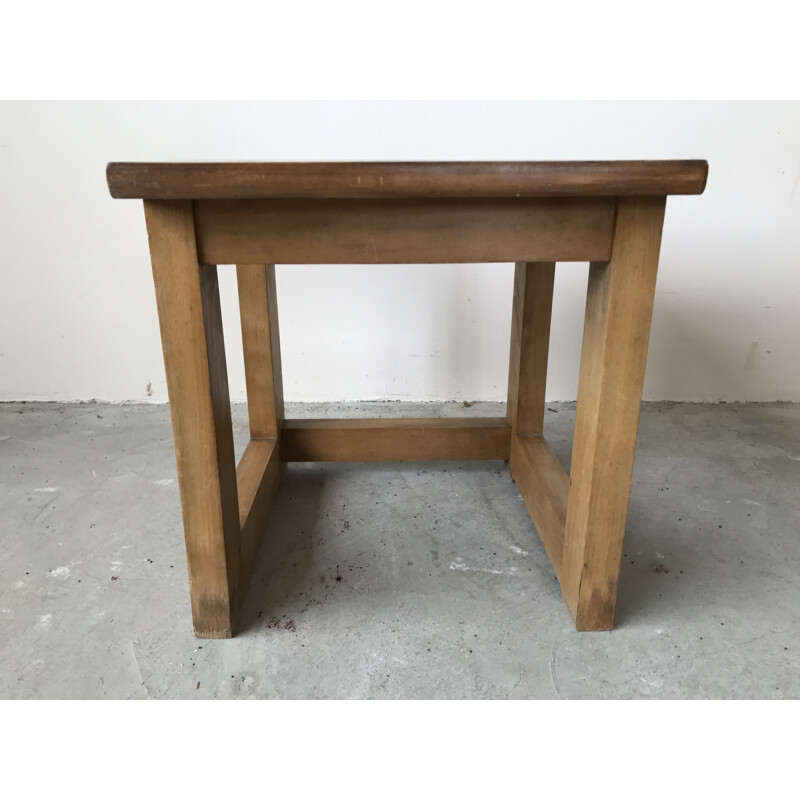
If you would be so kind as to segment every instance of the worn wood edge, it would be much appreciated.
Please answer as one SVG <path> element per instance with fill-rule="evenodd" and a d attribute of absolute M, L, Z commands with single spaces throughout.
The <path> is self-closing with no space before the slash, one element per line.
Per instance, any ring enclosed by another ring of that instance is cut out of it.
<path fill-rule="evenodd" d="M 548 556 L 557 578 L 561 580 L 562 554 L 565 531 L 567 502 L 569 491 L 569 478 L 544 437 L 537 434 L 523 434 L 512 437 L 511 444 L 510 473 L 516 483 Z"/>
<path fill-rule="evenodd" d="M 401 461 L 434 460 L 504 460 L 509 458 L 510 427 L 506 417 L 468 419 L 436 418 L 372 419 L 285 419 L 281 433 L 281 456 L 285 462 L 310 461 Z"/>
<path fill-rule="evenodd" d="M 701 194 L 707 182 L 708 162 L 703 160 L 630 160 L 626 161 L 474 162 L 219 162 L 197 163 L 163 162 L 111 162 L 106 165 L 106 179 L 111 196 L 120 199 L 286 198 L 476 197 L 611 196 Z"/>
<path fill-rule="evenodd" d="M 245 590 L 253 564 L 285 466 L 280 456 L 279 439 L 274 438 L 253 439 L 249 442 L 237 467 L 236 474 L 239 500 L 240 538 L 240 587 Z"/>

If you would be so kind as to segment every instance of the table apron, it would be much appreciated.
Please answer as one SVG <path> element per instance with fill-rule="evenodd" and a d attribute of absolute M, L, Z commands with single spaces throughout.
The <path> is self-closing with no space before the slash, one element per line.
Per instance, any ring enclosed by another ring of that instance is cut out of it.
<path fill-rule="evenodd" d="M 369 200 L 314 200 L 292 199 L 234 200 L 195 200 L 193 204 L 198 256 L 202 262 L 215 264 L 256 263 L 306 264 L 531 262 L 536 261 L 606 261 L 611 255 L 616 198 L 405 199 Z"/>

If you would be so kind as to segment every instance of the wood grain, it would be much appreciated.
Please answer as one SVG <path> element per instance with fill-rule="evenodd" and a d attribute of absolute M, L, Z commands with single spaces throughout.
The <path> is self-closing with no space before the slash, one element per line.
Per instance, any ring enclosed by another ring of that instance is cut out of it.
<path fill-rule="evenodd" d="M 275 437 L 249 441 L 236 472 L 239 501 L 239 520 L 241 529 L 240 548 L 240 585 L 243 591 L 247 584 L 258 547 L 267 524 L 269 515 L 284 469 L 284 464 L 280 456 L 279 440 Z"/>
<path fill-rule="evenodd" d="M 579 630 L 609 630 L 613 624 L 632 473 L 665 204 L 665 198 L 620 199 L 611 261 L 590 265 L 562 567 L 562 594 Z"/>
<path fill-rule="evenodd" d="M 183 516 L 195 634 L 206 638 L 231 637 L 233 608 L 235 607 L 239 566 L 239 527 L 236 476 L 224 345 L 216 266 L 198 264 L 191 203 L 187 201 L 170 202 L 146 201 L 145 210 L 167 380 Z"/>
<path fill-rule="evenodd" d="M 506 418 L 485 418 L 463 418 L 401 419 L 291 419 L 284 422 L 281 437 L 281 452 L 285 461 L 401 461 L 434 460 L 508 459 L 510 427 Z"/>
<path fill-rule="evenodd" d="M 556 577 L 560 579 L 569 487 L 569 479 L 546 440 L 540 435 L 513 435 L 511 442 L 511 460 L 514 465 L 514 479 L 553 567 Z"/>
<path fill-rule="evenodd" d="M 238 264 L 237 269 L 237 279 L 241 324 L 250 433 L 251 438 L 277 437 L 284 416 L 282 376 L 275 273 L 274 264 Z"/>
<path fill-rule="evenodd" d="M 708 163 L 697 160 L 643 161 L 463 162 L 390 162 L 330 163 L 233 162 L 227 163 L 109 163 L 106 172 L 111 197 L 148 199 L 355 198 L 444 198 L 475 197 L 490 198 L 658 195 L 702 193 L 706 183 Z"/>
<path fill-rule="evenodd" d="M 237 275 L 250 433 L 251 439 L 236 470 L 239 497 L 240 539 L 240 586 L 244 589 L 248 581 L 259 543 L 265 530 L 272 505 L 284 468 L 280 455 L 279 438 L 284 409 L 275 270 L 274 264 L 237 264 Z"/>
<path fill-rule="evenodd" d="M 512 429 L 512 436 L 518 433 L 542 434 L 543 428 L 546 382 L 555 269 L 555 262 L 543 263 L 516 263 L 513 296 L 507 413 Z"/>
<path fill-rule="evenodd" d="M 204 200 L 194 204 L 200 258 L 211 263 L 327 263 L 430 263 L 536 261 L 577 261 L 602 260 L 610 258 L 615 202 L 610 199 L 574 198 L 527 199 L 359 200 Z"/>

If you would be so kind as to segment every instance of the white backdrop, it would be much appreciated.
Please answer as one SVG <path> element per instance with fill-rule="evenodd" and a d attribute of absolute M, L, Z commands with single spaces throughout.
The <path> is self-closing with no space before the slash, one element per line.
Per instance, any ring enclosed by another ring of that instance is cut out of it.
<path fill-rule="evenodd" d="M 800 400 L 800 103 L 423 102 L 359 103 L 133 103 L 4 103 L 0 109 L 0 400 L 55 400 L 166 401 L 166 389 L 141 202 L 111 200 L 105 184 L 105 162 L 129 160 L 492 160 L 706 158 L 711 166 L 705 195 L 669 199 L 645 388 L 645 399 L 698 400 Z M 434 399 L 505 399 L 512 276 L 511 264 L 421 266 L 277 267 L 285 392 L 287 400 Z M 549 400 L 575 399 L 587 264 L 562 264 L 557 270 L 548 382 Z M 233 268 L 220 267 L 231 394 L 235 401 L 245 397 Z"/>

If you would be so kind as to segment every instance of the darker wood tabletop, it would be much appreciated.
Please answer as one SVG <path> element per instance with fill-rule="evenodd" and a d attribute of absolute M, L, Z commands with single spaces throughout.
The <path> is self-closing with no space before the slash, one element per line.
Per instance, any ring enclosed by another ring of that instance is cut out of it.
<path fill-rule="evenodd" d="M 675 194 L 702 194 L 706 184 L 708 165 L 704 160 L 648 160 L 644 161 L 381 162 L 334 162 L 110 163 L 107 167 L 107 181 L 112 197 L 155 200 L 201 199 L 334 198 L 472 198 L 642 196 L 661 196 Z"/>

